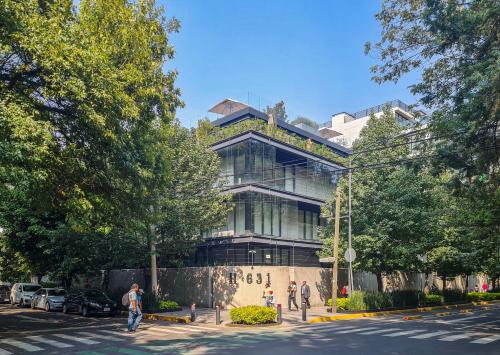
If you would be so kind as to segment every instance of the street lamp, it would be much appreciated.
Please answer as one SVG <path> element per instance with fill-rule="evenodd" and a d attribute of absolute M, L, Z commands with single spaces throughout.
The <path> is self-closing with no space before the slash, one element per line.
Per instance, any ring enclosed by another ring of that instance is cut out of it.
<path fill-rule="evenodd" d="M 256 250 L 249 250 L 248 252 L 251 256 L 251 268 L 253 271 L 254 265 L 253 267 L 254 263 L 254 255 L 256 254 Z"/>

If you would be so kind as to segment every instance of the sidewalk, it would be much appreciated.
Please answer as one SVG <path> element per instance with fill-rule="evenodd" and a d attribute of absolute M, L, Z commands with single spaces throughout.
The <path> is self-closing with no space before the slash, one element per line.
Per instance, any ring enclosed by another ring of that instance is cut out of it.
<path fill-rule="evenodd" d="M 212 324 L 215 325 L 216 312 L 215 309 L 205 308 L 198 308 L 196 311 L 196 323 Z M 304 323 L 302 320 L 302 311 L 290 311 L 286 308 L 282 310 L 283 324 L 291 325 Z M 327 317 L 333 314 L 326 311 L 326 307 L 313 307 L 307 310 L 307 319 L 322 317 Z M 184 317 L 190 317 L 191 313 L 189 308 L 185 307 L 182 311 L 172 312 L 157 313 L 155 314 L 161 316 Z M 229 309 L 221 309 L 221 317 L 222 325 L 230 323 Z"/>

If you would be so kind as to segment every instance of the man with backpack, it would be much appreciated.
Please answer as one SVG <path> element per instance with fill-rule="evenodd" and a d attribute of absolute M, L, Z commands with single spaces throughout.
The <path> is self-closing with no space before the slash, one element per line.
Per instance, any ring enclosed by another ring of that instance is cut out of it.
<path fill-rule="evenodd" d="M 141 313 L 138 305 L 137 294 L 139 288 L 138 284 L 134 283 L 131 287 L 130 291 L 122 297 L 122 304 L 125 306 L 129 305 L 128 324 L 128 332 L 132 332 L 136 330 L 142 318 L 142 313 Z"/>

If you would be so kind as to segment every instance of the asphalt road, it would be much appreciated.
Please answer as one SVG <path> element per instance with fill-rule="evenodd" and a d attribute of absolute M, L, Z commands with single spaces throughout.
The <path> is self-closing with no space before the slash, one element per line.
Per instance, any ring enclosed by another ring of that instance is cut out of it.
<path fill-rule="evenodd" d="M 415 320 L 402 320 L 402 315 L 290 326 L 278 326 L 255 329 L 237 329 L 204 324 L 179 325 L 147 320 L 136 334 L 131 335 L 125 332 L 126 318 L 85 318 L 81 316 L 6 306 L 0 306 L 0 355 L 37 353 L 42 354 L 79 354 L 86 355 L 123 354 L 138 355 L 155 353 L 164 354 L 270 354 L 274 355 L 305 354 L 439 354 L 500 354 L 500 303 L 487 307 L 477 307 L 464 314 L 456 310 L 438 317 L 437 312 L 424 314 L 424 318 Z"/>

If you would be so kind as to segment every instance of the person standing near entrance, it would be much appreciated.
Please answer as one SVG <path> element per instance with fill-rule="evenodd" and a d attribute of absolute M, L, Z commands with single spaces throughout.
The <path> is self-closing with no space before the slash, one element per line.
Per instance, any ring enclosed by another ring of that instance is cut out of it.
<path fill-rule="evenodd" d="M 309 300 L 310 296 L 310 290 L 309 285 L 307 285 L 306 281 L 303 281 L 303 283 L 301 287 L 301 303 L 305 303 L 307 308 L 311 308 Z"/>
<path fill-rule="evenodd" d="M 293 310 L 291 308 L 292 303 L 296 308 L 297 312 L 299 308 L 296 302 L 296 300 L 297 286 L 295 281 L 291 281 L 287 291 L 288 293 L 288 307 L 289 311 Z"/>
<path fill-rule="evenodd" d="M 267 307 L 272 307 L 274 302 L 274 298 L 273 291 L 271 288 L 269 283 L 267 283 L 266 282 L 265 287 L 263 294 L 264 304 Z"/>

